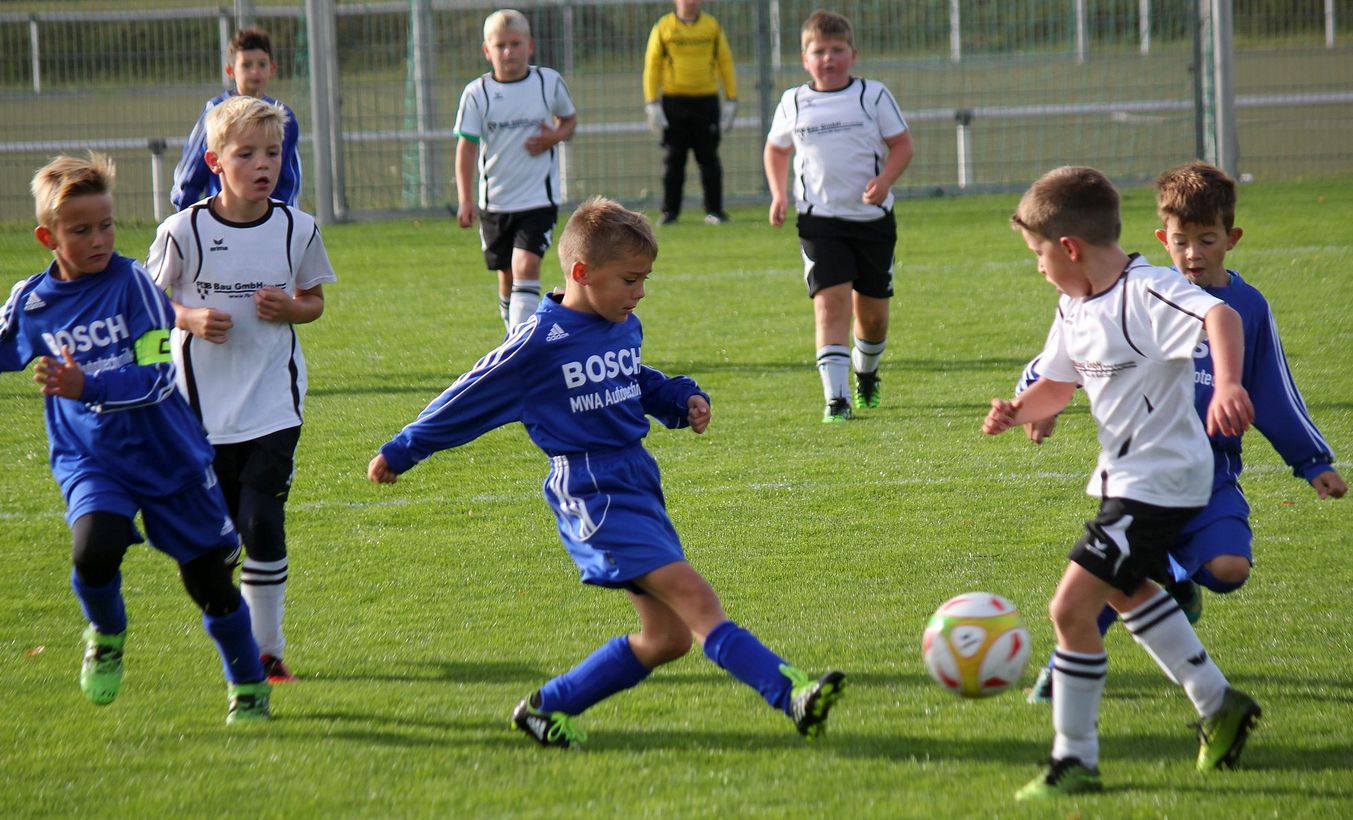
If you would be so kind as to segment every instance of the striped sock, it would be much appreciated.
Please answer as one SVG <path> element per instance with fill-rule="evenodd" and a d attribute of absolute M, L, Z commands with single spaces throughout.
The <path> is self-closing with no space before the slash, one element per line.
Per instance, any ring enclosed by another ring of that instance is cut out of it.
<path fill-rule="evenodd" d="M 1134 639 L 1144 648 L 1171 680 L 1181 685 L 1200 716 L 1212 715 L 1220 706 L 1229 683 L 1209 656 L 1177 602 L 1164 589 L 1158 589 L 1156 595 L 1130 612 L 1121 614 L 1124 624 Z"/>
<path fill-rule="evenodd" d="M 829 402 L 837 398 L 849 399 L 850 393 L 849 383 L 850 363 L 850 351 L 846 345 L 826 345 L 817 349 L 817 365 L 823 386 L 825 400 Z"/>
<path fill-rule="evenodd" d="M 241 592 L 248 605 L 251 615 L 252 631 L 261 653 L 281 658 L 285 644 L 282 631 L 285 591 L 288 574 L 288 561 L 285 557 L 279 560 L 264 562 L 246 558 L 241 571 Z"/>
<path fill-rule="evenodd" d="M 1053 721 L 1055 736 L 1052 754 L 1053 759 L 1077 758 L 1087 767 L 1097 767 L 1099 748 L 1098 744 L 1097 723 L 1100 701 L 1107 672 L 1107 655 L 1103 653 L 1093 654 L 1078 653 L 1058 647 L 1053 655 Z"/>

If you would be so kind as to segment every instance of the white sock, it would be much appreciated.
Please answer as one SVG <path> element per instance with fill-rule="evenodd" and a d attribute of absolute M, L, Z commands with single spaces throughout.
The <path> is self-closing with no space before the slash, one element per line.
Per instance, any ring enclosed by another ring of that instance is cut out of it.
<path fill-rule="evenodd" d="M 509 322 L 510 298 L 506 298 L 499 296 L 498 301 L 500 316 L 504 323 L 508 326 Z"/>
<path fill-rule="evenodd" d="M 886 347 L 886 339 L 875 342 L 863 340 L 857 336 L 854 339 L 854 347 L 851 354 L 852 366 L 857 373 L 873 373 L 877 371 L 880 359 Z"/>
<path fill-rule="evenodd" d="M 277 561 L 263 562 L 246 558 L 241 571 L 241 592 L 250 609 L 252 632 L 262 654 L 282 658 L 285 642 L 282 632 L 285 590 L 288 571 L 288 562 L 286 558 Z"/>
<path fill-rule="evenodd" d="M 1158 594 L 1132 611 L 1121 614 L 1122 621 L 1131 634 L 1173 681 L 1181 685 L 1200 716 L 1212 715 L 1220 708 L 1228 683 L 1225 677 L 1209 656 L 1177 602 L 1165 590 L 1158 590 Z"/>
<path fill-rule="evenodd" d="M 508 330 L 525 321 L 536 312 L 540 299 L 540 282 L 536 281 L 517 281 L 513 283 L 509 304 L 507 323 Z"/>
<path fill-rule="evenodd" d="M 1078 758 L 1086 767 L 1095 768 L 1098 762 L 1098 745 L 1097 722 L 1101 697 L 1107 671 L 1107 655 L 1076 653 L 1057 646 L 1053 660 L 1053 721 L 1055 736 L 1052 754 L 1052 759 Z"/>
<path fill-rule="evenodd" d="M 825 399 L 829 402 L 837 398 L 848 399 L 850 395 L 849 382 L 850 355 L 849 348 L 844 345 L 826 345 L 817 349 L 817 365 L 822 381 Z"/>

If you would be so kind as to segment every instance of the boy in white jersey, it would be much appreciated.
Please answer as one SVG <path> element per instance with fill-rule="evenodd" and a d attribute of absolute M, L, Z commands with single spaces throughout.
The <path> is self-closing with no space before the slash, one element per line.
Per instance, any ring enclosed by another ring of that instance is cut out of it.
<path fill-rule="evenodd" d="M 166 219 L 149 252 L 148 267 L 157 284 L 171 294 L 177 316 L 172 348 L 180 387 L 202 422 L 215 449 L 214 467 L 247 552 L 240 581 L 252 615 L 252 627 L 271 683 L 295 680 L 283 659 L 282 619 L 288 567 L 283 508 L 292 482 L 307 382 L 306 367 L 294 325 L 316 321 L 324 310 L 323 283 L 336 281 L 314 218 L 270 198 L 280 169 L 285 115 L 281 109 L 256 98 L 238 97 L 224 101 L 208 114 L 207 162 L 222 183 L 220 193 Z"/>
<path fill-rule="evenodd" d="M 893 96 L 883 84 L 850 75 L 856 58 L 851 23 L 841 14 L 816 10 L 802 26 L 802 61 L 813 82 L 786 91 L 777 107 L 764 151 L 764 166 L 772 198 L 768 219 L 773 226 L 783 225 L 788 205 L 786 177 L 790 155 L 794 154 L 797 221 L 807 287 L 814 304 L 817 362 L 826 401 L 824 423 L 847 421 L 852 415 L 849 379 L 851 366 L 856 372 L 855 404 L 875 408 L 881 400 L 877 366 L 886 346 L 896 233 L 891 187 L 912 159 L 913 147 L 908 127 Z M 853 352 L 850 345 L 852 314 L 855 319 Z"/>
<path fill-rule="evenodd" d="M 575 107 L 561 76 L 553 70 L 528 64 L 535 47 L 525 15 L 510 9 L 493 12 L 484 23 L 483 53 L 494 69 L 468 84 L 462 93 L 454 129 L 457 136 L 456 177 L 459 200 L 457 219 L 460 228 L 470 228 L 479 217 L 482 250 L 488 269 L 499 271 L 499 313 L 508 329 L 533 315 L 540 301 L 540 269 L 542 257 L 551 244 L 560 196 L 557 144 L 572 136 L 577 122 Z M 478 204 L 473 197 L 476 170 L 478 174 Z"/>
<path fill-rule="evenodd" d="M 1200 717 L 1197 768 L 1204 771 L 1234 764 L 1261 709 L 1251 697 L 1232 688 L 1208 655 L 1178 604 L 1153 579 L 1168 579 L 1168 550 L 1185 524 L 1207 503 L 1211 490 L 1212 452 L 1193 404 L 1193 350 L 1206 331 L 1215 367 L 1214 395 L 1207 411 L 1207 431 L 1239 436 L 1253 420 L 1253 407 L 1241 383 L 1243 338 L 1240 317 L 1222 301 L 1193 286 L 1176 271 L 1154 267 L 1119 248 L 1119 195 L 1101 172 L 1085 167 L 1062 167 L 1046 173 L 1025 194 L 1011 219 L 1038 260 L 1038 270 L 1060 293 L 1038 380 L 1014 400 L 994 399 L 982 429 L 989 435 L 1058 413 L 1082 384 L 1097 425 L 1101 452 L 1086 492 L 1101 498 L 1100 511 L 1068 555 L 1070 562 L 1048 607 L 1057 638 L 1054 668 L 1054 743 L 1049 768 L 1017 792 L 1019 801 L 1102 790 L 1098 766 L 1097 718 L 1108 662 L 1096 620 L 1106 602 L 1119 612 L 1129 631 L 1169 676 L 1182 686 Z"/>

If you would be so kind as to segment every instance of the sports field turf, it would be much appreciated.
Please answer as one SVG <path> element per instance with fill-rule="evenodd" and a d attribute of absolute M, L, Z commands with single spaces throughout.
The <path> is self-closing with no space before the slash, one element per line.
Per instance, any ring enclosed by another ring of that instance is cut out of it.
<path fill-rule="evenodd" d="M 981 703 L 957 700 L 927 679 L 918 647 L 926 616 L 948 596 L 977 588 L 1005 594 L 1026 612 L 1039 662 L 1052 645 L 1044 607 L 1082 522 L 1095 508 L 1082 490 L 1095 453 L 1093 425 L 1078 397 L 1050 442 L 1038 448 L 1013 433 L 991 440 L 978 432 L 989 398 L 1007 394 L 1021 367 L 1042 343 L 1055 296 L 1006 222 L 1014 195 L 901 201 L 898 290 L 884 371 L 884 405 L 845 425 L 825 427 L 793 228 L 767 228 L 762 208 L 734 210 L 732 225 L 681 224 L 660 230 L 662 250 L 643 305 L 646 364 L 695 377 L 713 396 L 714 420 L 705 436 L 656 428 L 647 441 L 662 466 L 670 509 L 693 563 L 713 582 L 731 615 L 807 671 L 843 667 L 850 687 L 819 742 L 806 745 L 786 720 L 696 652 L 580 718 L 591 739 L 579 755 L 541 749 L 507 726 L 515 702 L 635 621 L 622 595 L 580 586 L 539 493 L 547 463 L 517 426 L 431 459 L 392 487 L 367 484 L 363 471 L 373 451 L 501 336 L 490 275 L 481 269 L 477 237 L 443 219 L 332 226 L 324 235 L 341 281 L 329 289 L 325 317 L 301 331 L 312 380 L 290 511 L 289 661 L 303 680 L 275 690 L 273 723 L 228 730 L 220 665 L 168 558 L 148 548 L 132 549 L 123 567 L 130 625 L 126 682 L 113 706 L 90 706 L 77 688 L 82 620 L 69 587 L 69 538 L 47 462 L 41 400 L 27 373 L 0 377 L 0 693 L 0 816 L 494 816 L 1157 817 L 1346 816 L 1353 799 L 1353 692 L 1350 681 L 1353 500 L 1319 502 L 1254 431 L 1248 438 L 1246 479 L 1259 563 L 1248 586 L 1228 597 L 1208 596 L 1199 634 L 1233 682 L 1261 700 L 1265 716 L 1236 773 L 1196 774 L 1192 709 L 1120 628 L 1109 635 L 1110 670 L 1101 719 L 1105 795 L 1030 808 L 1010 799 L 1049 751 L 1049 713 L 1012 692 Z M 1238 221 L 1247 233 L 1227 260 L 1270 298 L 1307 407 L 1339 454 L 1353 449 L 1353 234 L 1353 179 L 1243 186 Z M 1163 263 L 1148 190 L 1126 193 L 1124 245 Z M 0 228 L 0 271 L 9 283 L 45 264 L 25 225 Z M 143 256 L 153 227 L 123 225 L 119 247 Z M 559 281 L 553 255 L 545 278 Z"/>

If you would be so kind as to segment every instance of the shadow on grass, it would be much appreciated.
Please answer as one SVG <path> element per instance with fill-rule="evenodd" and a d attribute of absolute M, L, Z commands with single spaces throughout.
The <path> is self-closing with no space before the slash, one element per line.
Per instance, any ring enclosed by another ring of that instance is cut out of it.
<path fill-rule="evenodd" d="M 340 673 L 321 670 L 307 672 L 301 679 L 317 682 L 421 682 L 438 681 L 475 684 L 491 684 L 514 683 L 537 685 L 549 679 L 551 674 L 537 667 L 520 662 L 478 661 L 461 662 L 432 662 L 397 664 L 370 671 L 347 669 Z"/>

